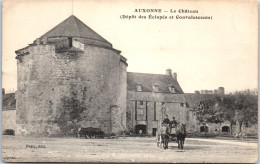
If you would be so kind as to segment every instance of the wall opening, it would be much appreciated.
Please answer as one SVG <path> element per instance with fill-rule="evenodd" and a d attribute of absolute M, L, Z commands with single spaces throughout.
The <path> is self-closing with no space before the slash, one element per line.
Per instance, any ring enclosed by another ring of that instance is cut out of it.
<path fill-rule="evenodd" d="M 201 126 L 200 128 L 200 132 L 208 132 L 208 126 Z"/>
<path fill-rule="evenodd" d="M 228 126 L 223 126 L 222 128 L 222 132 L 230 132 L 230 127 Z"/>
<path fill-rule="evenodd" d="M 155 136 L 156 136 L 156 134 L 157 128 L 153 128 L 152 131 L 152 135 Z"/>
<path fill-rule="evenodd" d="M 139 125 L 141 124 L 135 126 L 135 130 L 136 134 L 139 134 L 140 131 L 142 131 L 142 134 L 146 134 L 146 125 Z"/>

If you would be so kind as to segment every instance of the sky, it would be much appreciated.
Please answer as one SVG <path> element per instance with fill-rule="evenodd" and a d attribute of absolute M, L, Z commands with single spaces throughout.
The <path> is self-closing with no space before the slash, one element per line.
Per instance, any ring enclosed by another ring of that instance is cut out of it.
<path fill-rule="evenodd" d="M 17 68 L 16 66 L 15 51 L 26 46 L 58 24 L 73 14 L 83 22 L 107 40 L 113 44 L 113 48 L 120 50 L 122 55 L 127 58 L 128 67 L 126 71 L 144 73 L 165 74 L 168 67 L 177 73 L 179 83 L 185 93 L 192 93 L 196 90 L 202 90 L 204 89 L 213 90 L 219 87 L 224 87 L 226 92 L 248 89 L 254 89 L 258 87 L 258 56 L 257 52 L 258 42 L 258 22 L 257 1 L 231 1 L 233 0 L 219 1 L 204 0 L 198 1 L 182 1 L 178 0 L 174 1 L 118 1 L 114 0 L 109 2 L 97 0 L 88 1 L 80 0 L 71 0 L 58 0 L 54 1 L 50 0 L 39 1 L 29 0 L 6 0 L 3 2 L 2 45 L 2 86 L 8 92 L 15 91 L 17 86 Z M 120 15 L 142 15 L 147 17 L 150 15 L 163 15 L 176 17 L 176 15 L 187 16 L 191 15 L 198 16 L 212 16 L 212 20 L 163 19 L 165 20 L 153 19 L 121 19 Z M 192 10 L 198 10 L 198 13 L 192 14 L 178 13 L 170 13 L 170 9 L 175 10 L 183 9 Z M 161 9 L 163 13 L 152 13 L 134 12 L 137 9 Z"/>

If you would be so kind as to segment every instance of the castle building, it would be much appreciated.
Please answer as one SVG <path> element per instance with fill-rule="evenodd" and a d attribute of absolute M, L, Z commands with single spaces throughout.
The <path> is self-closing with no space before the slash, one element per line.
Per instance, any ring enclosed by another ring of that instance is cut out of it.
<path fill-rule="evenodd" d="M 215 95 L 202 93 L 203 94 L 192 94 L 184 93 L 181 87 L 178 82 L 177 77 L 177 73 L 172 73 L 172 69 L 167 69 L 165 74 L 152 74 L 136 73 L 128 72 L 127 75 L 127 129 L 132 131 L 134 133 L 138 133 L 140 129 L 145 134 L 151 135 L 155 135 L 161 121 L 165 118 L 166 114 L 170 120 L 174 117 L 177 122 L 181 123 L 186 124 L 187 132 L 192 133 L 197 133 L 204 132 L 204 126 L 199 123 L 196 117 L 196 112 L 194 109 L 195 103 L 199 100 L 210 98 L 214 98 Z M 221 128 L 219 125 L 209 124 L 207 126 L 207 131 L 213 134 L 215 130 Z"/>
<path fill-rule="evenodd" d="M 218 89 L 214 89 L 214 91 L 212 90 L 207 90 L 195 91 L 196 94 L 201 94 L 199 93 L 204 94 L 213 94 L 224 95 L 225 94 L 224 87 L 219 87 Z"/>
<path fill-rule="evenodd" d="M 4 119 L 16 118 L 16 122 L 13 121 L 3 127 L 7 130 L 9 125 L 13 125 L 11 128 L 15 127 L 15 134 L 22 135 L 39 135 L 44 136 L 75 135 L 80 127 L 94 127 L 99 128 L 106 133 L 119 133 L 123 131 L 131 131 L 137 134 L 141 129 L 144 134 L 155 135 L 161 120 L 167 115 L 169 119 L 176 118 L 177 122 L 186 124 L 187 133 L 195 133 L 207 131 L 213 133 L 218 128 L 224 128 L 224 132 L 229 132 L 229 124 L 217 125 L 208 125 L 206 129 L 198 123 L 193 107 L 198 100 L 205 98 L 212 97 L 216 94 L 224 95 L 224 88 L 220 86 L 219 90 L 198 92 L 197 90 L 195 94 L 188 94 L 184 93 L 177 79 L 177 73 L 172 73 L 172 69 L 167 69 L 165 74 L 151 74 L 127 72 L 127 64 L 126 59 L 122 56 L 120 51 L 113 48 L 112 44 L 106 40 L 73 15 L 68 18 L 24 48 L 15 51 L 17 62 L 17 92 L 15 94 L 6 94 L 2 89 L 2 94 L 4 95 L 3 104 L 7 110 L 4 113 Z M 16 112 L 9 110 L 14 108 L 15 101 Z"/>
<path fill-rule="evenodd" d="M 17 130 L 17 134 L 25 134 L 60 135 L 67 135 L 74 134 L 79 127 L 99 127 L 105 132 L 117 132 L 125 129 L 126 123 L 126 86 L 127 88 L 126 70 L 127 66 L 126 59 L 121 55 L 119 50 L 114 49 L 110 43 L 78 19 L 73 15 L 68 18 L 24 48 L 16 51 L 18 84 L 17 89 L 17 100 L 16 104 L 17 110 L 16 116 Z"/>
<path fill-rule="evenodd" d="M 170 69 L 167 69 L 165 75 L 157 74 L 152 74 L 136 73 L 128 72 L 127 75 L 127 125 L 128 129 L 132 129 L 136 133 L 140 130 L 142 130 L 144 134 L 154 134 L 158 128 L 158 121 L 162 119 L 162 114 L 161 109 L 164 108 L 165 109 L 164 113 L 167 113 L 169 118 L 174 116 L 178 119 L 182 119 L 186 115 L 187 111 L 185 109 L 185 101 L 183 96 L 183 92 L 177 80 L 177 74 L 172 72 Z"/>

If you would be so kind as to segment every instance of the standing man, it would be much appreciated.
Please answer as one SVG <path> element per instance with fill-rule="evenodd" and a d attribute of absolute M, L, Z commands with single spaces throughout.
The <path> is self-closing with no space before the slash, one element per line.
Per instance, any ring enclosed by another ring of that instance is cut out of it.
<path fill-rule="evenodd" d="M 140 137 L 141 136 L 143 132 L 142 131 L 140 128 L 139 133 Z"/>

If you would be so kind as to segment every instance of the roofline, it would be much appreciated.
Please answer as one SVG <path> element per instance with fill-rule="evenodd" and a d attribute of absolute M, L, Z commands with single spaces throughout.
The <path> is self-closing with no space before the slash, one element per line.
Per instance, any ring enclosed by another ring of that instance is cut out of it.
<path fill-rule="evenodd" d="M 113 49 L 113 45 L 112 44 L 108 42 L 104 42 L 99 40 L 90 38 L 79 36 L 66 36 L 61 35 L 57 36 L 52 36 L 47 38 L 54 39 L 60 37 L 66 37 L 66 38 L 70 37 L 75 39 L 79 38 L 80 40 L 80 38 L 92 40 L 103 43 L 112 47 Z M 36 39 L 32 42 L 34 42 L 38 39 Z M 41 36 L 40 38 L 42 38 Z"/>
<path fill-rule="evenodd" d="M 129 73 L 140 74 L 153 75 L 161 75 L 170 76 L 172 75 L 163 74 L 159 74 L 151 73 L 147 73 L 133 72 L 126 72 Z M 175 80 L 175 79 L 174 78 L 174 80 Z M 176 81 L 177 81 L 177 80 L 176 79 Z"/>
<path fill-rule="evenodd" d="M 96 32 L 90 27 L 88 26 L 74 15 L 73 14 L 70 16 L 73 16 L 77 19 L 84 25 L 95 33 L 108 43 L 112 45 L 110 42 Z"/>
<path fill-rule="evenodd" d="M 100 45 L 90 44 L 85 44 L 87 45 L 95 47 L 103 48 L 111 50 L 115 52 L 119 55 L 120 55 L 121 51 L 113 48 L 114 47 L 109 47 Z"/>
<path fill-rule="evenodd" d="M 50 33 L 48 32 L 52 31 L 58 27 L 59 27 L 59 25 L 63 23 L 65 21 L 71 17 L 74 17 L 74 21 L 76 25 L 75 18 L 81 22 L 84 26 L 88 28 L 97 35 L 104 40 L 103 42 L 99 40 L 97 40 L 103 43 L 110 44 L 111 44 L 112 47 L 112 44 L 96 32 L 91 28 L 88 26 L 74 15 L 72 13 L 72 15 L 65 19 L 49 30 L 39 37 L 40 38 L 42 38 L 48 34 L 46 33 Z M 75 36 L 52 36 L 49 38 L 54 37 L 77 37 Z M 91 39 L 94 40 L 96 39 Z M 89 37 L 88 39 L 90 39 Z M 78 31 L 78 28 L 77 29 Z"/>
<path fill-rule="evenodd" d="M 177 93 L 163 92 L 155 92 L 143 91 L 129 90 L 127 88 L 127 92 L 131 92 L 144 93 L 158 93 L 163 94 L 176 95 L 183 95 L 186 93 Z"/>
<path fill-rule="evenodd" d="M 120 54 L 121 52 L 122 51 L 113 48 L 113 47 L 104 46 L 100 45 L 92 44 L 85 44 L 87 45 L 95 47 L 103 48 L 107 49 L 112 50 L 118 54 L 119 55 L 122 55 Z M 39 45 L 37 44 L 31 43 L 33 44 L 27 44 L 29 45 L 25 47 L 17 50 L 14 52 L 16 53 L 20 51 L 30 47 L 30 46 L 34 46 Z M 45 45 L 54 45 L 54 43 L 48 43 Z M 40 45 L 44 45 L 42 44 L 40 44 Z"/>

